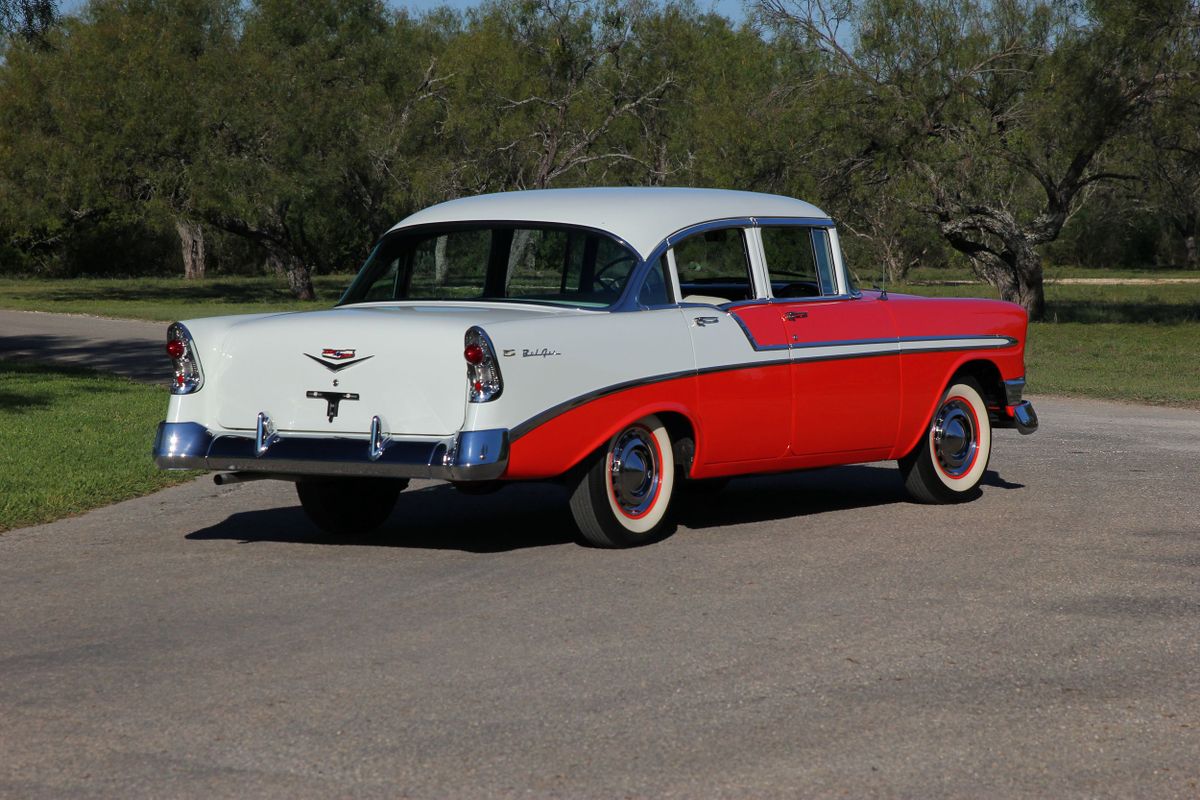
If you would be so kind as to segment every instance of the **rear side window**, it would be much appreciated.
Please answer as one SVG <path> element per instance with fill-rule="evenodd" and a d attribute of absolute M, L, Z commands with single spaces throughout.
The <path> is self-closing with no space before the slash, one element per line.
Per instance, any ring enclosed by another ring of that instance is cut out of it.
<path fill-rule="evenodd" d="M 638 294 L 638 303 L 647 307 L 670 304 L 671 300 L 670 275 L 667 259 L 665 253 L 659 260 L 657 264 L 649 270 Z"/>
<path fill-rule="evenodd" d="M 825 230 L 794 226 L 782 227 L 764 227 L 761 231 L 765 259 L 774 297 L 781 298 L 812 297 L 836 294 L 828 234 Z"/>
<path fill-rule="evenodd" d="M 743 230 L 738 227 L 708 231 L 691 236 L 675 245 L 673 249 L 683 302 L 695 302 L 717 304 L 753 299 L 755 295 L 750 271 L 748 254 Z"/>

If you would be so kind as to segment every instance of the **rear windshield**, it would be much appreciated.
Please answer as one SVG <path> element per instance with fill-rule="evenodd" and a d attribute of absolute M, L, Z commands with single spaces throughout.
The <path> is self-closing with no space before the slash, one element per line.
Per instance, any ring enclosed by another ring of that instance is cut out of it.
<path fill-rule="evenodd" d="M 488 224 L 396 232 L 385 237 L 367 261 L 342 300 L 342 304 L 394 300 L 509 300 L 597 307 L 606 307 L 618 301 L 639 259 L 633 251 L 617 241 L 594 231 L 565 227 Z"/>

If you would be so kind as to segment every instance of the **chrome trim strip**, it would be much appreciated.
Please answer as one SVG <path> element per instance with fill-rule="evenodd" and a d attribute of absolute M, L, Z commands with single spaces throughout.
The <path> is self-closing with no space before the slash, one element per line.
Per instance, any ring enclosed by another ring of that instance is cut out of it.
<path fill-rule="evenodd" d="M 437 479 L 457 481 L 498 479 L 506 469 L 509 453 L 509 431 L 502 429 L 463 432 L 440 440 L 415 441 L 384 438 L 379 455 L 372 459 L 374 441 L 356 437 L 290 437 L 274 434 L 274 440 L 264 452 L 257 452 L 259 437 L 227 434 L 216 435 L 197 423 L 163 423 L 159 425 L 152 453 L 159 469 L 195 469 L 228 472 L 259 472 L 280 475 L 310 475 Z"/>

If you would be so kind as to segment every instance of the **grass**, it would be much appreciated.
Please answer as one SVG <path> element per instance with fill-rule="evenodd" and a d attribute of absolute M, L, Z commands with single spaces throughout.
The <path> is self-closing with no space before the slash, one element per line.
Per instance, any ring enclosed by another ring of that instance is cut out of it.
<path fill-rule="evenodd" d="M 1114 399 L 1200 408 L 1200 284 L 1178 285 L 1046 285 L 1047 321 L 1030 324 L 1026 356 L 1029 392 Z M 993 289 L 983 285 L 950 286 L 905 284 L 893 287 L 894 291 L 931 296 L 962 296 L 995 297 Z"/>
<path fill-rule="evenodd" d="M 0 531 L 41 523 L 144 494 L 190 479 L 195 473 L 159 472 L 150 455 L 155 426 L 164 416 L 168 398 L 167 390 L 85 370 L 0 361 Z"/>
<path fill-rule="evenodd" d="M 21 278 L 0 278 L 0 308 L 81 314 L 168 322 L 182 319 L 233 314 L 320 309 L 332 306 L 341 296 L 354 276 L 346 274 L 318 276 L 313 279 L 318 300 L 311 302 L 297 301 L 290 293 L 284 280 L 273 276 L 216 278 L 200 281 L 186 281 L 181 278 L 81 279 L 52 280 Z"/>

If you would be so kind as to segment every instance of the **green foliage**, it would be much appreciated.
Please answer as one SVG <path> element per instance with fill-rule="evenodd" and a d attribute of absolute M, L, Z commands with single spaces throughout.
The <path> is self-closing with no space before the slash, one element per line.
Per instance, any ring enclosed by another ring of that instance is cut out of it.
<path fill-rule="evenodd" d="M 902 276 L 917 266 L 973 264 L 1003 291 L 1024 289 L 1024 272 L 1041 269 L 1039 251 L 1073 264 L 1195 263 L 1199 199 L 1196 0 L 1098 0 L 1069 4 L 1038 0 L 759 0 L 764 14 L 740 27 L 685 0 L 491 0 L 463 14 L 446 9 L 417 17 L 374 0 L 91 0 L 76 15 L 0 42 L 0 272 L 54 275 L 175 273 L 183 263 L 173 237 L 203 248 L 217 273 L 277 271 L 298 296 L 311 296 L 311 275 L 350 269 L 395 220 L 432 203 L 469 193 L 564 185 L 647 184 L 715 186 L 775 192 L 811 199 L 837 217 L 860 275 Z M 0 16 L 11 31 L 25 10 L 54 4 L 2 0 Z"/>

